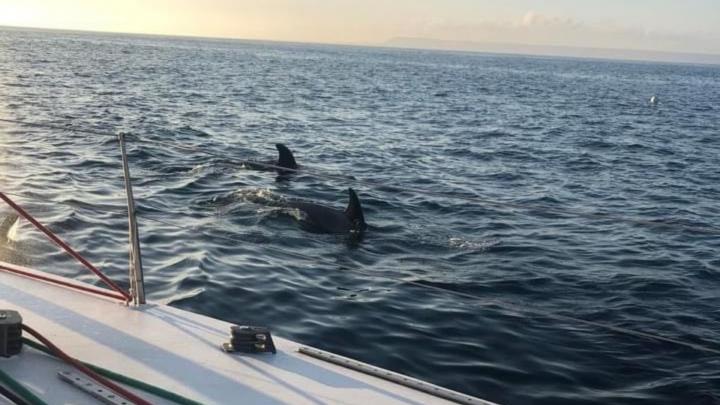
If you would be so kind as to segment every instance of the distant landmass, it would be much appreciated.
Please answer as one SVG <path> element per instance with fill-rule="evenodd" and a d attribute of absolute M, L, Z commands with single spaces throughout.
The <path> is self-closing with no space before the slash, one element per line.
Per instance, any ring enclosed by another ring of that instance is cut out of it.
<path fill-rule="evenodd" d="M 720 54 L 681 53 L 645 50 L 618 49 L 600 48 L 587 48 L 567 46 L 552 46 L 523 44 L 444 40 L 427 38 L 405 37 L 397 37 L 387 41 L 383 44 L 389 47 L 423 49 L 446 50 L 527 55 L 573 57 L 607 59 L 615 59 L 639 61 L 648 61 L 701 64 L 720 64 Z"/>

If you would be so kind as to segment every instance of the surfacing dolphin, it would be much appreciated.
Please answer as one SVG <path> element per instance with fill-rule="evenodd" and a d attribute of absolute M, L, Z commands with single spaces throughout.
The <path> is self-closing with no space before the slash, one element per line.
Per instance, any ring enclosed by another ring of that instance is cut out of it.
<path fill-rule="evenodd" d="M 278 151 L 278 156 L 277 160 L 257 162 L 250 161 L 245 164 L 248 168 L 256 170 L 264 170 L 271 171 L 275 170 L 281 173 L 287 173 L 292 171 L 283 171 L 281 168 L 285 168 L 295 170 L 299 168 L 292 153 L 284 144 L 277 143 L 275 146 Z"/>
<path fill-rule="evenodd" d="M 298 201 L 290 201 L 286 206 L 300 210 L 302 213 L 301 225 L 309 231 L 321 233 L 351 233 L 358 236 L 362 235 L 367 228 L 364 217 L 363 210 L 356 192 L 351 188 L 349 188 L 349 203 L 344 211 L 318 204 Z"/>
<path fill-rule="evenodd" d="M 0 224 L 0 243 L 5 244 L 9 241 L 10 232 L 12 228 L 16 223 L 19 219 L 18 215 L 14 214 L 9 214 L 11 215 L 6 216 L 4 220 Z"/>

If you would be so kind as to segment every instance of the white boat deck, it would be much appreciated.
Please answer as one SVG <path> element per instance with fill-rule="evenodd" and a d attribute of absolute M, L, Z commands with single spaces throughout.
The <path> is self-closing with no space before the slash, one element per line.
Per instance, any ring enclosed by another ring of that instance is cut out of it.
<path fill-rule="evenodd" d="M 273 335 L 278 354 L 228 354 L 219 349 L 221 344 L 228 340 L 230 323 L 166 306 L 152 303 L 140 308 L 128 307 L 116 301 L 0 271 L 0 309 L 11 309 L 21 313 L 23 322 L 43 334 L 71 356 L 131 377 L 207 404 L 384 404 L 426 405 L 455 403 L 401 385 L 307 356 L 298 352 L 300 344 Z M 23 354 L 7 359 L 0 358 L 0 368 L 47 402 L 53 404 L 72 404 L 99 403 L 87 394 L 60 380 L 57 371 L 73 369 L 60 361 L 24 345 Z M 461 403 L 486 405 L 491 403 L 458 393 L 450 392 Z M 137 390 L 132 390 L 153 403 L 170 403 Z"/>

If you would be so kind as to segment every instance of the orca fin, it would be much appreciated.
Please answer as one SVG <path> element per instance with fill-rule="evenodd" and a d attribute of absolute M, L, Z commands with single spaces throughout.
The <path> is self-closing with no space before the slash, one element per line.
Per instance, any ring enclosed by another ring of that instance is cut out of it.
<path fill-rule="evenodd" d="M 279 153 L 277 165 L 285 168 L 296 169 L 297 165 L 294 157 L 291 151 L 283 144 L 279 143 L 275 145 Z"/>
<path fill-rule="evenodd" d="M 4 220 L 0 224 L 0 242 L 4 242 L 8 240 L 10 231 L 19 219 L 18 215 L 14 214 L 9 214 L 11 215 L 6 216 Z"/>
<path fill-rule="evenodd" d="M 364 231 L 367 227 L 366 223 L 365 223 L 363 210 L 359 199 L 355 191 L 351 188 L 348 189 L 349 195 L 349 202 L 347 207 L 345 213 L 354 225 L 358 231 Z"/>

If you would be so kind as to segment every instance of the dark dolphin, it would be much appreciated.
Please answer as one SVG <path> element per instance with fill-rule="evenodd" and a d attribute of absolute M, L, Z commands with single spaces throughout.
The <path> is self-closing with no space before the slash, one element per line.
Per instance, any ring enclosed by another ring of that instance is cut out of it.
<path fill-rule="evenodd" d="M 9 214 L 11 215 L 6 216 L 4 220 L 0 224 L 0 243 L 4 244 L 8 242 L 8 238 L 10 230 L 13 226 L 19 219 L 18 215 L 14 214 Z"/>
<path fill-rule="evenodd" d="M 294 170 L 298 169 L 298 166 L 292 153 L 284 144 L 277 143 L 275 146 L 278 151 L 278 156 L 277 160 L 257 162 L 251 162 L 253 161 L 246 162 L 246 167 L 256 170 L 264 170 L 271 171 L 276 170 L 281 173 L 287 173 L 292 171 L 283 171 L 281 168 L 286 168 Z"/>
<path fill-rule="evenodd" d="M 284 144 L 277 143 L 275 146 L 279 154 L 277 162 L 277 166 L 293 169 L 297 169 L 298 166 L 292 153 Z"/>
<path fill-rule="evenodd" d="M 349 201 L 348 205 L 344 211 L 318 204 L 298 201 L 292 201 L 287 204 L 288 207 L 299 209 L 304 215 L 301 221 L 302 226 L 310 231 L 321 233 L 352 233 L 360 236 L 367 228 L 364 217 L 363 210 L 358 197 L 353 189 L 349 187 Z"/>

